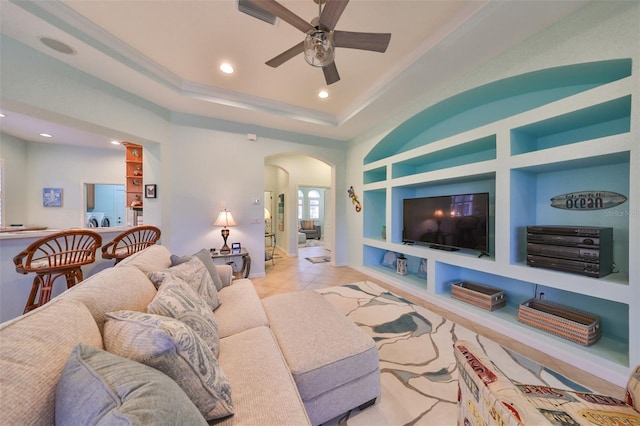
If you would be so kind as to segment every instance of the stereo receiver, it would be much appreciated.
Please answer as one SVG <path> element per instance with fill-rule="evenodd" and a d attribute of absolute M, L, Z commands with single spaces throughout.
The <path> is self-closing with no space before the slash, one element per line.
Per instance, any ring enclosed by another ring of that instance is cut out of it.
<path fill-rule="evenodd" d="M 527 226 L 527 264 L 536 267 L 541 267 L 576 273 L 594 277 L 602 277 L 611 272 L 613 265 L 613 228 L 608 228 L 581 226 L 576 227 L 560 225 L 549 225 L 545 226 Z"/>

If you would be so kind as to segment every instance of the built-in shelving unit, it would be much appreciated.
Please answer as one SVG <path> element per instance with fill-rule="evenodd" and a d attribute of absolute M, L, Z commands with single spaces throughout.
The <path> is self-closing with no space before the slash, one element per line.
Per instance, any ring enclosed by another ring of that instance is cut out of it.
<path fill-rule="evenodd" d="M 556 357 L 619 385 L 625 384 L 632 367 L 640 363 L 640 310 L 639 245 L 629 234 L 637 235 L 640 228 L 639 200 L 640 190 L 640 132 L 630 118 L 640 113 L 630 100 L 640 95 L 636 77 L 631 75 L 631 60 L 622 59 L 562 67 L 535 72 L 492 83 L 441 102 L 409 119 L 379 142 L 363 160 L 363 266 L 367 272 L 416 295 L 544 351 Z M 484 192 L 490 193 L 489 256 L 465 251 L 448 252 L 402 243 L 402 205 L 405 198 Z M 572 273 L 526 266 L 526 225 L 571 225 L 612 227 L 614 231 L 614 260 L 617 270 L 601 279 Z M 547 299 L 599 315 L 603 336 L 595 345 L 585 347 L 518 322 L 518 305 L 542 294 Z M 565 193 L 588 190 L 613 191 L 627 196 L 628 200 L 619 206 L 605 210 L 575 211 L 552 208 L 550 198 Z M 488 311 L 452 298 L 450 284 L 460 280 L 469 280 L 505 290 L 508 306 L 494 311 Z M 388 251 L 403 254 L 408 260 L 408 275 L 400 276 L 381 263 Z M 427 276 L 418 273 L 421 258 L 427 260 Z"/>
<path fill-rule="evenodd" d="M 139 145 L 127 142 L 123 144 L 125 145 L 126 156 L 125 160 L 126 166 L 126 184 L 125 188 L 126 194 L 126 206 L 128 210 L 127 217 L 127 223 L 133 226 L 140 224 L 138 220 L 141 216 L 143 205 L 143 147 Z"/>

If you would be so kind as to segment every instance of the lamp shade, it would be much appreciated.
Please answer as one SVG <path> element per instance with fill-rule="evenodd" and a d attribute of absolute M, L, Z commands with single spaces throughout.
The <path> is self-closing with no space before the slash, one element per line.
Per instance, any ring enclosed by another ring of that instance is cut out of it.
<path fill-rule="evenodd" d="M 214 226 L 222 226 L 226 228 L 227 227 L 235 226 L 237 225 L 230 212 L 225 209 L 219 213 L 219 215 L 214 224 Z"/>

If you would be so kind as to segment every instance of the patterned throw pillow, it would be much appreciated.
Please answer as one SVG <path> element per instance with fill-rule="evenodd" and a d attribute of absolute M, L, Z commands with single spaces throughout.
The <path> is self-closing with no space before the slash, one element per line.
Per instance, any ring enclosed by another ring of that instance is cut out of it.
<path fill-rule="evenodd" d="M 218 293 L 209 273 L 203 263 L 197 258 L 193 257 L 186 262 L 177 265 L 163 271 L 151 272 L 148 275 L 150 279 L 158 289 L 165 278 L 169 275 L 173 275 L 182 279 L 209 305 L 212 310 L 215 310 L 220 304 Z"/>
<path fill-rule="evenodd" d="M 200 296 L 195 293 L 182 279 L 172 275 L 167 275 L 161 284 L 155 297 L 147 307 L 147 312 L 150 313 L 174 318 L 184 323 L 193 329 L 204 341 L 211 350 L 216 358 L 219 352 L 219 339 L 218 326 L 213 313 L 209 307 Z"/>
<path fill-rule="evenodd" d="M 171 255 L 170 259 L 171 261 L 171 266 L 175 266 L 182 263 L 186 262 L 193 257 L 198 258 L 205 266 L 209 272 L 216 288 L 219 292 L 224 286 L 215 264 L 208 249 L 202 249 L 196 253 L 192 256 L 183 256 Z"/>
<path fill-rule="evenodd" d="M 130 311 L 118 311 L 105 314 L 107 318 L 104 329 L 104 341 L 106 350 L 115 354 L 150 366 L 164 373 L 175 381 L 183 390 L 207 420 L 224 417 L 234 413 L 230 385 L 212 352 L 194 330 L 176 319 L 145 313 Z"/>
<path fill-rule="evenodd" d="M 155 369 L 145 365 L 87 345 L 80 344 L 75 347 L 66 363 L 56 389 L 55 402 L 55 421 L 57 425 L 84 424 L 173 424 L 208 425 L 203 416 L 181 388 L 166 375 Z"/>

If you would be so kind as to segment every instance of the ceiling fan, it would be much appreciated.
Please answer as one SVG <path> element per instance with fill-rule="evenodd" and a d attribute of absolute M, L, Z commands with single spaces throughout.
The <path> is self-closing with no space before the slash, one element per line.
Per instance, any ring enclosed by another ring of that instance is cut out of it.
<path fill-rule="evenodd" d="M 372 33 L 340 31 L 334 29 L 349 0 L 312 0 L 318 4 L 319 12 L 318 17 L 313 19 L 310 23 L 301 18 L 274 0 L 248 0 L 253 5 L 283 20 L 306 34 L 306 39 L 265 63 L 271 67 L 276 68 L 300 53 L 304 53 L 305 59 L 311 66 L 322 67 L 327 85 L 332 84 L 340 80 L 334 57 L 335 47 L 350 48 L 385 53 L 391 38 L 391 33 Z M 321 4 L 325 4 L 324 9 Z"/>

